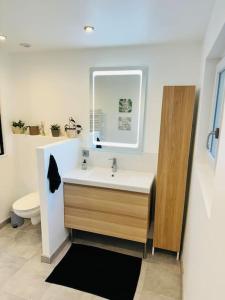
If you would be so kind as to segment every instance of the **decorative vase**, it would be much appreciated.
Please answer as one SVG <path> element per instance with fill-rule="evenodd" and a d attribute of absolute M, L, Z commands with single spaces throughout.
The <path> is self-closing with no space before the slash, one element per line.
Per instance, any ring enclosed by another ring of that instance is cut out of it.
<path fill-rule="evenodd" d="M 58 129 L 51 129 L 52 135 L 54 137 L 59 137 L 60 135 L 60 130 Z"/>
<path fill-rule="evenodd" d="M 66 134 L 68 138 L 76 138 L 77 137 L 77 133 L 76 129 L 72 128 L 68 128 L 64 131 L 66 131 Z"/>

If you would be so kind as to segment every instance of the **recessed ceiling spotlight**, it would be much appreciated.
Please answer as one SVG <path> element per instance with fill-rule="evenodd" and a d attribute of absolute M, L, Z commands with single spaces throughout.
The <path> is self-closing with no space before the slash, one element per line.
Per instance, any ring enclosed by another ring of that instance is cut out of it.
<path fill-rule="evenodd" d="M 26 48 L 30 48 L 31 46 L 31 44 L 27 43 L 20 43 L 19 45 L 22 47 Z"/>
<path fill-rule="evenodd" d="M 5 41 L 6 40 L 6 36 L 2 35 L 0 35 L 0 41 Z"/>
<path fill-rule="evenodd" d="M 85 26 L 84 27 L 85 32 L 89 33 L 94 31 L 95 29 L 93 26 L 87 25 Z"/>

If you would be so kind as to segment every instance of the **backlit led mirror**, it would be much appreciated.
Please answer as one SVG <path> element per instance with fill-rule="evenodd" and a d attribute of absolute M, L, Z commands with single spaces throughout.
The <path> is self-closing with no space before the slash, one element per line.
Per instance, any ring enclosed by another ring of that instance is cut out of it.
<path fill-rule="evenodd" d="M 109 147 L 126 148 L 137 150 L 141 150 L 143 143 L 144 112 L 145 110 L 145 100 L 147 76 L 147 69 L 143 67 L 131 67 L 127 68 L 91 68 L 90 74 L 91 78 L 91 100 L 90 123 L 91 141 L 92 147 L 99 148 Z"/>

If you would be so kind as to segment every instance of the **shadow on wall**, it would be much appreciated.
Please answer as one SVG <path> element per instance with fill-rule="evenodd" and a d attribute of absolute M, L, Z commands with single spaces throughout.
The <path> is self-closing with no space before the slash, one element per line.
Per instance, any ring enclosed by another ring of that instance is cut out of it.
<path fill-rule="evenodd" d="M 192 166 L 194 154 L 194 149 L 196 132 L 197 122 L 198 111 L 198 107 L 199 101 L 200 91 L 198 90 L 196 94 L 196 98 L 194 112 L 193 119 L 192 136 L 191 134 L 190 152 L 188 166 L 187 180 L 186 189 L 185 201 L 184 210 L 184 221 L 182 229 L 181 244 L 181 254 L 183 250 L 184 236 L 186 225 L 187 220 L 188 202 L 190 191 L 191 178 L 192 170 Z"/>
<path fill-rule="evenodd" d="M 0 113 L 0 155 L 3 155 L 4 153 L 3 136 L 2 131 L 1 116 L 1 111 Z"/>

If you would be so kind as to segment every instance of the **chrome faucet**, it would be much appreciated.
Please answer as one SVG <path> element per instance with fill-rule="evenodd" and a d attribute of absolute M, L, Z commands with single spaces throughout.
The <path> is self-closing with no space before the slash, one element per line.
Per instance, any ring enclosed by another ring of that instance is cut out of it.
<path fill-rule="evenodd" d="M 113 173 L 117 172 L 117 160 L 118 159 L 114 158 L 109 159 L 112 160 L 112 171 Z"/>

